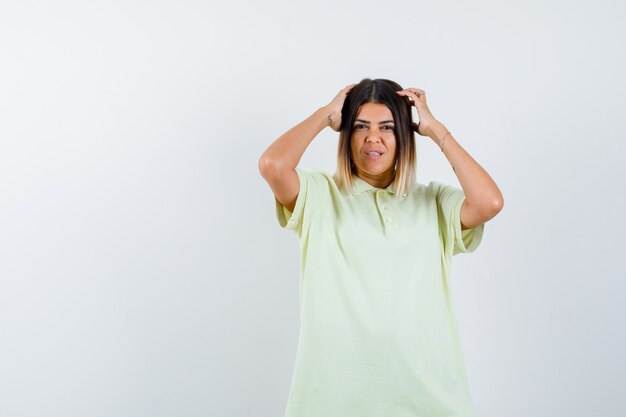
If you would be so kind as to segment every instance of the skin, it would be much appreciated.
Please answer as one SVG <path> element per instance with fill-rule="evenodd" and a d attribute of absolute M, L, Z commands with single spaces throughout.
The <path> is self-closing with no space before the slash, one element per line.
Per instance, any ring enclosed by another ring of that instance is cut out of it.
<path fill-rule="evenodd" d="M 390 110 L 385 104 L 368 102 L 363 104 L 358 111 L 354 124 L 355 129 L 351 137 L 351 156 L 355 166 L 357 176 L 371 185 L 378 188 L 386 188 L 393 180 L 395 176 L 396 148 L 396 139 L 394 133 L 394 120 Z M 383 154 L 379 159 L 371 159 L 365 152 L 372 149 L 382 150 Z"/>

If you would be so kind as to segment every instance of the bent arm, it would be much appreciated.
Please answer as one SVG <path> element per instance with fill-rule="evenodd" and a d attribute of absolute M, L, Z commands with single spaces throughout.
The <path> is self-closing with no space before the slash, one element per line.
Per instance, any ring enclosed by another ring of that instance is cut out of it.
<path fill-rule="evenodd" d="M 484 223 L 494 217 L 502 210 L 504 202 L 501 191 L 490 176 L 452 136 L 443 124 L 436 122 L 429 136 L 439 145 L 444 137 L 443 153 L 450 163 L 460 183 L 466 197 L 462 205 L 460 214 L 462 230 L 470 229 Z"/>
<path fill-rule="evenodd" d="M 261 156 L 258 163 L 260 173 L 268 183 L 278 201 L 291 211 L 293 211 L 300 187 L 299 178 L 295 169 L 298 165 L 302 156 L 312 141 L 331 121 L 331 111 L 325 106 L 315 111 L 312 115 L 283 134 L 268 147 Z"/>

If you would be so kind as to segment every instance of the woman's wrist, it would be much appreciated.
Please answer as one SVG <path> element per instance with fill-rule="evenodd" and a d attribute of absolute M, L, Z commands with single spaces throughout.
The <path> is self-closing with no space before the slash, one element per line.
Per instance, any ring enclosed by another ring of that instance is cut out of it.
<path fill-rule="evenodd" d="M 428 136 L 440 146 L 441 143 L 444 138 L 449 132 L 447 128 L 439 121 L 435 121 L 429 128 Z"/>
<path fill-rule="evenodd" d="M 334 130 L 336 130 L 339 128 L 338 123 L 340 123 L 340 113 L 338 113 L 332 108 L 328 105 L 318 108 L 318 112 L 322 115 L 324 119 L 325 127 L 327 126 Z"/>

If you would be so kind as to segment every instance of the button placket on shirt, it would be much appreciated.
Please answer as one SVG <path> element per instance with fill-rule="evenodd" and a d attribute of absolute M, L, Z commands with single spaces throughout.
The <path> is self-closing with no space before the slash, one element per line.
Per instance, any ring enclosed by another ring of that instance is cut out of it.
<path fill-rule="evenodd" d="M 383 191 L 377 191 L 376 194 L 377 203 L 380 208 L 379 212 L 383 219 L 386 228 L 391 227 L 395 228 L 397 226 L 391 214 L 389 206 L 385 201 L 388 197 Z"/>

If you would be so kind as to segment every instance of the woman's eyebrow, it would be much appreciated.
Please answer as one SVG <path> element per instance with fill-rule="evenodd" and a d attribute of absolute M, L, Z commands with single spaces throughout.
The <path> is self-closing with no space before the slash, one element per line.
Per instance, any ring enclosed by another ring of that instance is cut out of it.
<path fill-rule="evenodd" d="M 360 122 L 368 124 L 371 122 L 363 119 L 356 119 L 355 122 Z M 379 124 L 391 123 L 395 123 L 394 122 L 393 120 L 382 120 L 384 121 L 380 121 Z"/>

